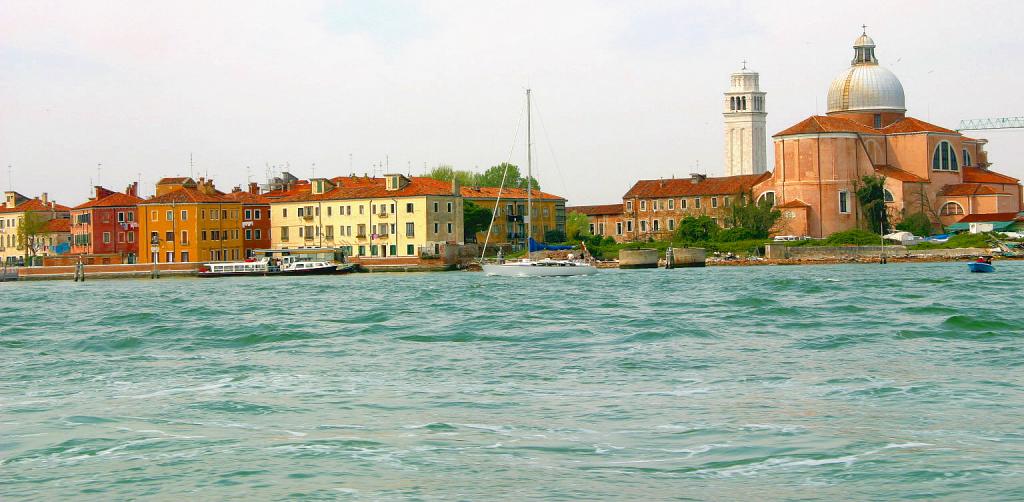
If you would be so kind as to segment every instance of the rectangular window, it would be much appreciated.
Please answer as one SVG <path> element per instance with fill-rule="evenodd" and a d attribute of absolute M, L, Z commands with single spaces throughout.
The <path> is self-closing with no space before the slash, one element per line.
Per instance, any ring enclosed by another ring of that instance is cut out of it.
<path fill-rule="evenodd" d="M 695 197 L 697 198 L 694 198 L 694 208 L 696 209 L 700 209 L 701 207 L 701 200 L 699 197 Z"/>
<path fill-rule="evenodd" d="M 626 204 L 626 208 L 627 212 L 632 212 L 633 208 L 633 204 L 632 201 L 627 201 Z"/>
<path fill-rule="evenodd" d="M 184 262 L 189 262 L 189 251 L 181 251 L 181 261 Z"/>
<path fill-rule="evenodd" d="M 406 203 L 406 213 L 413 213 L 414 211 L 414 204 L 412 203 Z"/>
<path fill-rule="evenodd" d="M 218 220 L 219 218 L 219 211 L 215 210 L 211 210 L 210 213 L 210 219 L 213 220 Z"/>
<path fill-rule="evenodd" d="M 310 239 L 314 237 L 314 233 L 313 226 L 306 226 L 304 232 L 304 234 L 301 228 L 300 231 L 300 236 L 304 236 L 305 238 Z"/>
<path fill-rule="evenodd" d="M 217 241 L 221 240 L 221 232 L 218 230 L 212 230 L 211 233 L 211 239 L 215 241 Z"/>
<path fill-rule="evenodd" d="M 718 198 L 716 197 L 712 197 L 711 200 L 711 207 L 713 208 L 717 208 L 718 206 Z"/>
<path fill-rule="evenodd" d="M 439 212 L 439 202 L 436 202 L 436 200 L 433 204 L 433 212 L 435 213 Z"/>
<path fill-rule="evenodd" d="M 128 232 L 127 235 L 127 242 L 131 243 L 135 242 L 134 232 Z"/>
<path fill-rule="evenodd" d="M 408 244 L 407 243 L 406 254 L 410 256 L 414 256 L 415 254 L 415 248 L 413 244 Z"/>
<path fill-rule="evenodd" d="M 839 212 L 845 214 L 850 213 L 849 202 L 849 192 L 845 191 L 839 191 Z"/>
<path fill-rule="evenodd" d="M 256 209 L 255 211 L 254 209 L 254 219 L 256 220 L 260 220 L 261 218 L 261 211 L 260 209 Z"/>
<path fill-rule="evenodd" d="M 206 241 L 208 237 L 207 231 L 206 230 L 202 230 L 201 233 L 201 241 Z"/>
<path fill-rule="evenodd" d="M 289 239 L 289 227 L 284 226 L 280 228 L 280 239 L 283 241 L 288 241 Z"/>
<path fill-rule="evenodd" d="M 165 234 L 165 241 L 168 243 L 173 243 L 174 241 L 174 235 L 173 231 L 166 231 Z"/>
<path fill-rule="evenodd" d="M 674 220 L 672 219 L 668 219 L 668 230 L 672 231 L 673 229 L 674 231 Z"/>
<path fill-rule="evenodd" d="M 453 224 L 451 223 L 447 223 L 446 227 L 447 229 L 447 233 L 449 234 L 453 233 Z"/>
<path fill-rule="evenodd" d="M 589 226 L 589 230 L 592 235 L 595 234 L 595 225 L 594 223 L 590 223 Z"/>
<path fill-rule="evenodd" d="M 287 208 L 282 208 L 282 217 L 286 217 L 285 218 L 288 216 L 287 212 Z"/>
<path fill-rule="evenodd" d="M 452 202 L 447 202 L 447 212 L 450 213 L 452 212 L 453 204 Z"/>
<path fill-rule="evenodd" d="M 103 243 L 108 244 L 111 242 L 111 236 L 110 232 L 103 232 Z"/>
<path fill-rule="evenodd" d="M 626 222 L 626 226 L 627 232 L 633 232 L 633 221 L 631 220 L 627 220 Z"/>
<path fill-rule="evenodd" d="M 327 216 L 331 216 L 332 214 L 332 208 L 331 206 L 327 206 Z"/>
<path fill-rule="evenodd" d="M 622 235 L 622 222 L 616 222 L 616 235 Z"/>
<path fill-rule="evenodd" d="M 169 210 L 166 212 L 165 218 L 166 216 L 166 221 L 173 221 L 173 211 Z"/>
<path fill-rule="evenodd" d="M 359 210 L 358 212 L 360 215 L 364 214 L 364 207 L 363 205 L 359 205 Z"/>
<path fill-rule="evenodd" d="M 440 227 L 438 222 L 434 222 L 433 225 L 433 230 L 435 234 L 439 233 Z"/>
<path fill-rule="evenodd" d="M 152 210 L 154 211 L 151 211 L 151 221 L 155 222 L 158 221 L 158 213 L 156 210 Z"/>
<path fill-rule="evenodd" d="M 599 223 L 598 230 L 598 235 L 605 235 L 605 223 Z"/>
<path fill-rule="evenodd" d="M 365 238 L 366 236 L 366 225 L 364 224 L 358 224 L 357 227 L 357 237 L 360 238 Z"/>
<path fill-rule="evenodd" d="M 188 233 L 186 230 L 182 230 L 181 233 L 181 239 L 180 243 L 183 245 L 187 245 L 189 242 L 188 237 Z"/>
<path fill-rule="evenodd" d="M 228 219 L 228 211 L 226 210 L 222 210 L 221 213 L 221 218 L 224 219 Z"/>
<path fill-rule="evenodd" d="M 647 230 L 647 221 L 645 220 L 641 220 L 640 223 L 640 231 L 642 232 L 646 232 Z"/>
<path fill-rule="evenodd" d="M 188 219 L 188 214 L 187 210 L 181 210 L 180 213 L 180 220 L 183 221 L 187 221 Z"/>
<path fill-rule="evenodd" d="M 730 201 L 730 196 L 725 196 L 724 199 L 724 207 L 728 208 L 729 206 L 730 208 L 731 199 Z"/>
<path fill-rule="evenodd" d="M 668 199 L 668 209 L 670 210 L 674 210 L 675 208 L 674 203 L 675 205 L 675 199 Z"/>
<path fill-rule="evenodd" d="M 244 219 L 247 220 L 251 220 L 252 218 L 252 210 L 248 209 L 244 210 Z"/>
<path fill-rule="evenodd" d="M 358 245 L 358 256 L 365 256 L 365 254 L 366 250 L 364 245 L 360 245 L 359 247 Z"/>
<path fill-rule="evenodd" d="M 261 230 L 259 229 L 255 229 L 254 232 L 255 240 L 261 240 Z"/>
<path fill-rule="evenodd" d="M 166 254 L 166 263 L 170 263 L 174 262 L 174 252 L 172 251 L 167 251 Z"/>
<path fill-rule="evenodd" d="M 118 222 L 122 222 L 126 221 L 125 218 L 125 213 L 123 212 L 118 212 L 117 215 L 117 220 Z"/>
<path fill-rule="evenodd" d="M 252 230 L 250 229 L 246 229 L 244 234 L 245 236 L 245 240 L 252 240 Z"/>
<path fill-rule="evenodd" d="M 641 211 L 645 211 L 647 208 L 647 201 L 645 200 L 641 200 L 640 203 L 640 209 Z"/>
<path fill-rule="evenodd" d="M 324 235 L 326 239 L 333 239 L 334 235 L 334 227 L 333 225 L 329 225 L 325 227 L 324 228 Z"/>
<path fill-rule="evenodd" d="M 680 199 L 679 204 L 680 209 L 684 209 L 683 210 L 687 209 L 687 200 L 685 199 Z"/>
<path fill-rule="evenodd" d="M 375 244 L 374 244 L 370 246 L 371 257 L 372 256 L 377 256 L 378 254 L 378 246 Z"/>
<path fill-rule="evenodd" d="M 653 221 L 653 231 L 658 232 L 656 231 L 660 231 L 660 220 L 656 219 L 654 220 Z"/>
<path fill-rule="evenodd" d="M 405 235 L 408 237 L 414 237 L 415 235 L 415 224 L 412 222 L 407 222 L 406 224 Z"/>

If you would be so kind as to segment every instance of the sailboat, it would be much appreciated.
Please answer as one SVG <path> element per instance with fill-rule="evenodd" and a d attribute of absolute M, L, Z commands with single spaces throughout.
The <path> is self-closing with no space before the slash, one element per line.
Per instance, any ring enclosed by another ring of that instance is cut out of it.
<path fill-rule="evenodd" d="M 482 265 L 483 271 L 490 276 L 526 277 L 539 276 L 573 276 L 594 274 L 598 269 L 591 263 L 582 259 L 575 259 L 559 260 L 548 258 L 537 260 L 532 259 L 533 238 L 532 229 L 532 143 L 531 116 L 531 89 L 526 89 L 527 115 L 527 203 L 525 219 L 527 242 L 527 256 L 523 259 L 512 261 L 504 261 L 499 258 L 498 263 L 486 263 Z M 488 228 L 488 237 L 492 229 Z M 490 226 L 493 227 L 493 218 Z"/>

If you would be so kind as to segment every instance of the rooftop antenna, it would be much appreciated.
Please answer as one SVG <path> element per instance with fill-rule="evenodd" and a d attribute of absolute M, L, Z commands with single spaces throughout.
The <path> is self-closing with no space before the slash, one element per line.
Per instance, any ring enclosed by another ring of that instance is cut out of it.
<path fill-rule="evenodd" d="M 412 178 L 411 171 L 411 161 L 407 161 L 407 173 L 408 177 Z"/>
<path fill-rule="evenodd" d="M 312 178 L 315 179 L 316 177 L 316 164 L 317 163 L 313 162 L 311 167 L 312 171 Z"/>
<path fill-rule="evenodd" d="M 350 167 L 350 172 L 354 172 L 353 165 L 353 154 L 351 153 L 348 154 Z"/>
<path fill-rule="evenodd" d="M 390 167 L 389 166 L 389 155 L 386 154 L 385 163 L 385 170 L 386 172 L 389 171 Z"/>
<path fill-rule="evenodd" d="M 246 166 L 247 182 L 247 184 L 251 182 L 251 170 L 250 166 Z"/>
<path fill-rule="evenodd" d="M 193 156 L 192 152 L 190 152 L 189 157 L 189 177 L 192 178 L 194 177 L 194 167 Z"/>
<path fill-rule="evenodd" d="M 102 184 L 101 179 L 101 175 L 102 163 L 97 163 L 97 185 L 101 185 Z"/>
<path fill-rule="evenodd" d="M 13 185 L 13 169 L 11 164 L 8 164 L 8 188 L 9 192 L 14 190 Z"/>

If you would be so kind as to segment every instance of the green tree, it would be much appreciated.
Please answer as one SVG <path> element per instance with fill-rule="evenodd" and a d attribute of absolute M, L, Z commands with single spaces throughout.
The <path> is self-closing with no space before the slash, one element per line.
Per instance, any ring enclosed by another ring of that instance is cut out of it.
<path fill-rule="evenodd" d="M 781 216 L 781 211 L 774 207 L 766 197 L 758 201 L 754 200 L 751 192 L 737 194 L 730 208 L 728 219 L 730 226 L 738 230 L 734 230 L 727 235 L 729 240 L 763 239 L 767 237 Z"/>
<path fill-rule="evenodd" d="M 592 235 L 589 228 L 589 221 L 588 216 L 582 213 L 572 212 L 566 216 L 565 233 L 568 241 L 576 241 L 588 238 Z"/>
<path fill-rule="evenodd" d="M 909 232 L 918 236 L 927 236 L 931 235 L 935 227 L 928 215 L 922 212 L 917 212 L 907 216 L 899 223 L 894 227 L 899 230 Z"/>
<path fill-rule="evenodd" d="M 552 229 L 545 232 L 544 236 L 545 242 L 550 243 L 557 243 L 566 242 L 566 235 L 564 231 L 556 229 Z"/>
<path fill-rule="evenodd" d="M 485 232 L 489 228 L 492 216 L 492 210 L 478 205 L 472 201 L 466 200 L 463 205 L 464 209 L 464 232 L 467 240 L 474 239 L 478 232 Z"/>
<path fill-rule="evenodd" d="M 505 176 L 505 187 L 511 187 L 525 189 L 527 188 L 527 179 L 522 174 L 517 166 L 509 163 L 502 163 L 491 167 L 484 171 L 479 177 L 478 182 L 480 186 L 498 187 L 501 186 L 503 176 Z M 540 186 L 535 177 L 533 179 L 531 185 L 534 190 L 540 190 Z"/>
<path fill-rule="evenodd" d="M 475 186 L 480 184 L 478 180 L 480 175 L 471 171 L 457 170 L 451 166 L 442 164 L 431 169 L 426 175 L 426 177 L 443 181 L 450 182 L 454 179 L 458 181 L 463 186 Z"/>
<path fill-rule="evenodd" d="M 886 178 L 880 175 L 865 175 L 855 184 L 856 194 L 860 207 L 861 212 L 864 217 L 870 231 L 877 233 L 888 233 L 889 227 L 887 209 L 885 205 L 885 190 L 884 185 Z"/>
<path fill-rule="evenodd" d="M 25 251 L 25 258 L 28 262 L 28 257 L 36 255 L 36 246 L 50 233 L 46 230 L 47 224 L 47 220 L 40 215 L 32 211 L 28 211 L 19 222 L 17 228 L 17 247 Z"/>
<path fill-rule="evenodd" d="M 677 228 L 675 234 L 676 239 L 684 243 L 690 243 L 710 241 L 716 237 L 721 228 L 716 223 L 711 217 L 704 215 L 699 216 L 688 216 L 684 217 L 680 220 Z"/>

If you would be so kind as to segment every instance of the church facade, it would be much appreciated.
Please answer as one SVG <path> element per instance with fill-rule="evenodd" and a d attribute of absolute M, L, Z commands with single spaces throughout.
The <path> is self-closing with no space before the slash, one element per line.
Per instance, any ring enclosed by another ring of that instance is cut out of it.
<path fill-rule="evenodd" d="M 986 142 L 906 115 L 904 90 L 898 77 L 878 63 L 874 41 L 864 33 L 855 40 L 852 65 L 835 78 L 828 91 L 828 113 L 824 116 L 812 116 L 774 135 L 775 166 L 770 176 L 754 188 L 755 196 L 773 201 L 784 213 L 776 234 L 818 237 L 863 226 L 863 219 L 855 193 L 864 175 L 885 176 L 885 197 L 890 220 L 897 222 L 910 214 L 923 213 L 944 226 L 953 224 L 970 214 L 1019 212 L 1023 209 L 1020 180 L 992 171 L 984 147 Z"/>
<path fill-rule="evenodd" d="M 968 137 L 958 132 L 908 116 L 903 86 L 896 76 L 878 63 L 874 42 L 865 32 L 854 41 L 854 60 L 832 82 L 828 91 L 828 110 L 825 116 L 811 116 L 773 135 L 774 169 L 767 171 L 765 127 L 766 103 L 757 72 L 744 68 L 730 76 L 730 87 L 724 94 L 724 178 L 696 175 L 637 181 L 616 205 L 569 207 L 566 211 L 586 214 L 597 234 L 614 237 L 618 242 L 667 238 L 673 233 L 680 218 L 705 214 L 723 225 L 733 199 L 740 193 L 750 193 L 758 200 L 768 200 L 783 212 L 773 234 L 824 238 L 836 232 L 866 227 L 855 192 L 866 175 L 885 176 L 885 201 L 890 222 L 897 222 L 914 213 L 925 213 L 934 223 L 949 227 L 970 215 L 999 215 L 1024 211 L 1020 180 L 992 170 L 985 148 L 986 140 Z M 613 219 L 607 211 L 613 207 L 622 209 Z"/>

